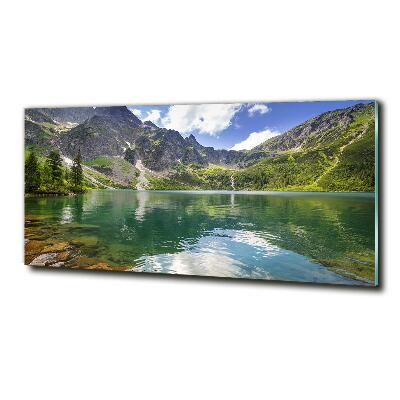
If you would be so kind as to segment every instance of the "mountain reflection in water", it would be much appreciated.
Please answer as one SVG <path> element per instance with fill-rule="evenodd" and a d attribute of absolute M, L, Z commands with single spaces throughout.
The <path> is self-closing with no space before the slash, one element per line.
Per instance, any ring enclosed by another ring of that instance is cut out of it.
<path fill-rule="evenodd" d="M 374 194 L 264 192 L 260 193 L 203 191 L 186 192 L 112 190 L 100 190 L 73 197 L 26 198 L 26 214 L 44 217 L 42 226 L 52 229 L 53 235 L 61 240 L 71 240 L 90 237 L 96 245 L 80 248 L 83 254 L 112 265 L 131 265 L 133 271 L 157 272 L 209 276 L 351 284 L 364 284 L 354 272 L 354 268 L 341 271 L 350 262 L 362 268 L 365 255 L 374 258 Z"/>

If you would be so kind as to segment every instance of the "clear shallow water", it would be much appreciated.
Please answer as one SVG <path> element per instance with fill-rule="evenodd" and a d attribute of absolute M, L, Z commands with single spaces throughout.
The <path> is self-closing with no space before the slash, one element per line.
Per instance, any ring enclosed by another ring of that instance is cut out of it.
<path fill-rule="evenodd" d="M 155 272 L 242 278 L 269 279 L 346 284 L 362 284 L 359 280 L 347 278 L 334 272 L 322 264 L 355 259 L 354 254 L 374 254 L 374 194 L 304 193 L 180 192 L 154 191 L 100 190 L 73 197 L 26 198 L 26 214 L 44 217 L 41 228 L 51 229 L 53 238 L 68 241 L 79 239 L 89 244 L 81 248 L 82 255 L 117 266 L 122 265 L 132 266 L 135 271 Z M 363 260 L 357 260 L 362 266 Z"/>

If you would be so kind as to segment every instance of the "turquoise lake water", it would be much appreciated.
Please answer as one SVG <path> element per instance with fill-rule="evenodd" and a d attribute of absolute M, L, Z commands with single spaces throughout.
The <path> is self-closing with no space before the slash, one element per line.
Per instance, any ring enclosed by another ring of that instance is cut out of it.
<path fill-rule="evenodd" d="M 93 242 L 91 246 L 81 248 L 82 255 L 113 265 L 128 265 L 135 271 L 226 277 L 363 285 L 359 277 L 351 270 L 340 273 L 346 263 L 362 268 L 373 261 L 375 241 L 374 208 L 374 194 L 354 193 L 329 193 L 247 192 L 173 191 L 93 190 L 83 195 L 67 197 L 26 197 L 26 215 L 44 216 L 41 228 L 51 231 L 52 238 L 63 240 L 73 240 L 77 238 Z"/>

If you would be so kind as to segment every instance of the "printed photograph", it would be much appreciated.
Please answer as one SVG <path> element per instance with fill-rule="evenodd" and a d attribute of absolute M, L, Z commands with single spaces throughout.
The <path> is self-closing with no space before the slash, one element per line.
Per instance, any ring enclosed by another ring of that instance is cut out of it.
<path fill-rule="evenodd" d="M 25 108 L 25 264 L 33 267 L 154 273 L 363 286 L 378 286 L 376 220 L 377 185 L 378 105 L 374 100 L 267 102 L 227 104 L 149 105 Z"/>

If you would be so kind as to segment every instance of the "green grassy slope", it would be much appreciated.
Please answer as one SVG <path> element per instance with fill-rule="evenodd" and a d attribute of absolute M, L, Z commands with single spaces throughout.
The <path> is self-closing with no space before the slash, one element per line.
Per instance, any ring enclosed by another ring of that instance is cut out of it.
<path fill-rule="evenodd" d="M 375 176 L 374 172 L 375 162 L 374 152 L 375 150 L 375 129 L 373 124 L 370 124 L 367 130 L 361 139 L 352 143 L 345 148 L 339 159 L 338 165 L 325 175 L 319 182 L 320 186 L 326 190 L 333 191 L 374 191 L 375 185 L 374 186 Z"/>
<path fill-rule="evenodd" d="M 182 189 L 183 187 L 195 189 L 232 190 L 232 178 L 235 190 L 332 191 L 363 191 L 370 192 L 374 191 L 375 137 L 374 115 L 372 107 L 361 111 L 345 129 L 335 132 L 331 130 L 326 134 L 333 138 L 314 146 L 309 145 L 303 149 L 283 151 L 270 155 L 243 169 L 231 169 L 211 164 L 206 168 L 192 164 L 188 166 L 176 165 L 167 178 L 162 181 L 158 181 L 154 188 L 161 189 Z"/>
<path fill-rule="evenodd" d="M 121 188 L 136 188 L 137 179 L 139 172 L 133 165 L 124 159 L 119 157 L 101 156 L 89 161 L 85 161 L 84 164 L 94 170 L 95 170 L 95 174 L 101 174 L 105 179 L 104 183 L 109 186 Z M 94 171 L 85 171 L 87 172 L 94 173 Z"/>

